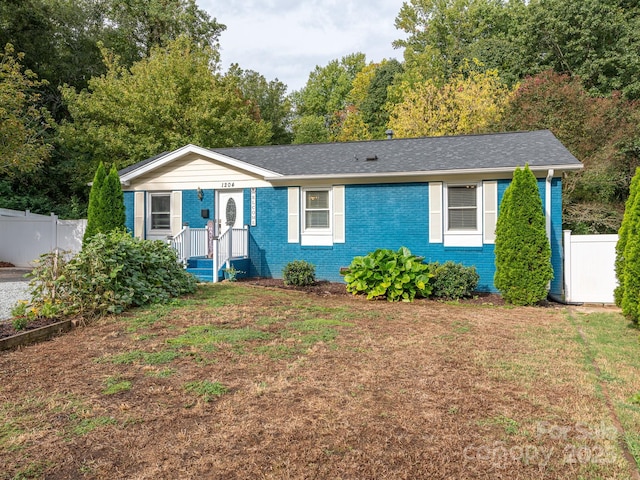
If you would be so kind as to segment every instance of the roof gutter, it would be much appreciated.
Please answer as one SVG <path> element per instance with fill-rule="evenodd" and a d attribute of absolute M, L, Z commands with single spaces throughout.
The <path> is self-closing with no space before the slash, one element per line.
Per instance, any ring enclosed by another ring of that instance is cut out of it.
<path fill-rule="evenodd" d="M 432 177 L 456 175 L 500 174 L 510 173 L 514 172 L 517 167 L 496 167 L 494 168 L 456 169 L 442 170 L 395 172 L 361 173 L 350 173 L 329 175 L 325 174 L 301 175 L 286 175 L 275 177 L 265 176 L 264 180 L 274 183 L 287 183 L 293 181 L 327 180 L 331 178 L 350 179 L 383 179 L 405 177 Z M 537 166 L 529 167 L 531 171 L 547 173 L 557 171 L 561 172 L 568 171 L 576 171 L 582 169 L 584 165 L 580 164 L 569 164 L 559 165 Z"/>

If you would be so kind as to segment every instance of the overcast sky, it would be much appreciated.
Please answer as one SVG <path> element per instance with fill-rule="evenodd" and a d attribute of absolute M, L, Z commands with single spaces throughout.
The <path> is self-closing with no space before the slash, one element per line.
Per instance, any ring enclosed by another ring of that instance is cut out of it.
<path fill-rule="evenodd" d="M 361 52 L 366 54 L 367 62 L 378 62 L 384 58 L 402 59 L 402 51 L 393 49 L 390 42 L 403 36 L 403 32 L 395 29 L 394 22 L 404 0 L 196 0 L 199 6 L 227 27 L 220 37 L 222 64 L 225 70 L 233 63 L 238 63 L 242 69 L 257 71 L 269 81 L 277 78 L 288 86 L 288 93 L 304 86 L 310 73 L 317 65 L 324 66 L 330 61 L 352 53 Z"/>

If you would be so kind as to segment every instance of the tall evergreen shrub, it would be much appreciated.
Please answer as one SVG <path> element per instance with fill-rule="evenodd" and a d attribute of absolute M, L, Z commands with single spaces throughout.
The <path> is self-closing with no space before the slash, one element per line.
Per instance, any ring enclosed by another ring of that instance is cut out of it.
<path fill-rule="evenodd" d="M 636 173 L 632 185 L 635 183 L 632 202 L 627 201 L 624 217 L 624 226 L 621 230 L 616 254 L 620 249 L 620 242 L 624 248 L 621 258 L 616 257 L 616 270 L 621 288 L 616 290 L 616 302 L 620 297 L 620 304 L 623 314 L 637 324 L 640 317 L 640 195 L 638 191 L 640 181 L 635 178 L 639 175 Z"/>
<path fill-rule="evenodd" d="M 83 244 L 87 242 L 89 238 L 99 232 L 98 228 L 100 211 L 101 191 L 103 185 L 106 177 L 106 171 L 103 163 L 101 161 L 95 173 L 89 197 L 88 210 L 87 224 L 83 239 Z"/>
<path fill-rule="evenodd" d="M 548 285 L 553 276 L 551 261 L 551 250 L 545 227 L 545 219 L 536 179 L 527 164 L 523 170 L 516 168 L 512 182 L 503 196 L 496 228 L 495 253 L 496 270 L 494 282 L 506 302 L 518 305 L 532 305 L 546 298 Z"/>
<path fill-rule="evenodd" d="M 98 228 L 100 233 L 108 233 L 115 230 L 124 229 L 125 221 L 125 215 L 124 198 L 119 177 L 115 166 L 112 167 L 105 180 L 100 192 L 100 219 Z"/>
<path fill-rule="evenodd" d="M 615 268 L 618 285 L 614 292 L 614 297 L 616 305 L 621 307 L 625 289 L 624 284 L 624 277 L 626 264 L 625 257 L 625 250 L 629 237 L 629 233 L 631 229 L 631 218 L 640 180 L 640 168 L 637 168 L 630 185 L 630 193 L 625 205 L 625 210 L 621 226 L 619 230 L 619 238 L 616 247 L 616 253 Z M 637 225 L 633 228 L 637 231 Z"/>

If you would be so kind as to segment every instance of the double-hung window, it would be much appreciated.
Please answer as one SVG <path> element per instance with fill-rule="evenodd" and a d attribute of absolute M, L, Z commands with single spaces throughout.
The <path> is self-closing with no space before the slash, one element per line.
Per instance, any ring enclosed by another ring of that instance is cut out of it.
<path fill-rule="evenodd" d="M 476 184 L 469 184 L 467 185 L 450 185 L 447 189 L 447 205 L 448 231 L 478 231 L 478 197 Z"/>
<path fill-rule="evenodd" d="M 150 196 L 149 214 L 150 218 L 150 228 L 152 231 L 163 230 L 171 230 L 171 193 L 152 193 Z"/>
<path fill-rule="evenodd" d="M 346 232 L 345 225 L 345 188 L 342 184 L 325 187 L 288 187 L 287 198 L 288 209 L 287 233 L 288 243 L 298 243 L 302 246 L 319 247 L 331 246 L 335 243 L 345 243 Z"/>
<path fill-rule="evenodd" d="M 480 247 L 484 244 L 493 244 L 495 240 L 495 231 L 498 209 L 498 182 L 493 180 L 475 182 L 461 183 L 429 182 L 429 243 L 443 243 L 445 247 Z"/>
<path fill-rule="evenodd" d="M 304 190 L 304 232 L 311 230 L 315 231 L 324 230 L 330 232 L 331 225 L 330 222 L 330 192 L 327 188 L 323 190 Z"/>

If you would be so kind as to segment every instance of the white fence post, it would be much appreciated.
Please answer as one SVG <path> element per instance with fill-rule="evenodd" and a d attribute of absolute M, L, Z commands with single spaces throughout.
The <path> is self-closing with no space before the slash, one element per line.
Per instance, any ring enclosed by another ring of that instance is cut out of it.
<path fill-rule="evenodd" d="M 563 230 L 564 256 L 564 291 L 565 301 L 570 302 L 572 297 L 571 296 L 571 262 L 572 258 L 571 247 L 571 230 Z"/>
<path fill-rule="evenodd" d="M 57 216 L 53 213 L 50 214 L 51 222 L 51 251 L 55 251 L 58 245 L 57 244 L 57 220 L 58 220 Z"/>

